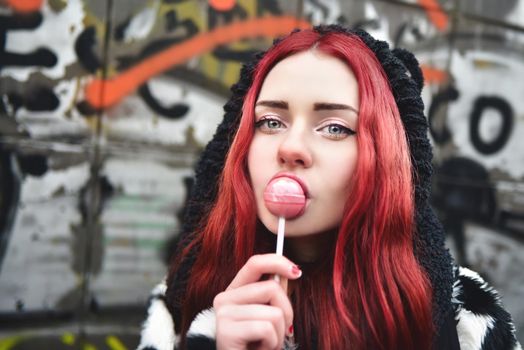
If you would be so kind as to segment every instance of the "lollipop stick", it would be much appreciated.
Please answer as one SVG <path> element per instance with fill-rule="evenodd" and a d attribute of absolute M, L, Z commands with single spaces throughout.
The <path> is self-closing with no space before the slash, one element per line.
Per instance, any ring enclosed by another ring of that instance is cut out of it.
<path fill-rule="evenodd" d="M 279 217 L 278 226 L 277 237 L 277 241 L 276 254 L 280 256 L 284 255 L 283 254 L 284 234 L 285 228 L 285 218 L 283 217 Z"/>
<path fill-rule="evenodd" d="M 280 256 L 284 255 L 283 254 L 284 234 L 285 228 L 285 218 L 281 216 L 280 215 L 278 222 L 277 241 L 276 254 Z M 275 274 L 274 279 L 275 281 L 280 282 L 280 276 Z"/>

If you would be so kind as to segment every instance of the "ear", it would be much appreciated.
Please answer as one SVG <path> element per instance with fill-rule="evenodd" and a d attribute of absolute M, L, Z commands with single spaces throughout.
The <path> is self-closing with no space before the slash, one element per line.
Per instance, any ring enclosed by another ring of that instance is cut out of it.
<path fill-rule="evenodd" d="M 423 86 L 424 82 L 424 78 L 418 61 L 412 53 L 404 49 L 398 48 L 391 50 L 395 57 L 396 57 L 401 61 L 408 71 L 411 77 L 415 82 L 419 91 L 422 91 Z"/>

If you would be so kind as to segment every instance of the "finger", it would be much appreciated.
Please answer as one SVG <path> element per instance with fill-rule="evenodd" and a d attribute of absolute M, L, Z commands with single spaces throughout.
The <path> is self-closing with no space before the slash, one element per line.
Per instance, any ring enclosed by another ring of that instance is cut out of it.
<path fill-rule="evenodd" d="M 253 255 L 239 271 L 228 287 L 227 290 L 238 288 L 240 286 L 259 281 L 263 274 L 277 274 L 284 278 L 296 279 L 301 276 L 301 272 L 297 265 L 293 263 L 288 259 L 282 256 L 279 256 L 273 253 L 274 254 Z"/>
<path fill-rule="evenodd" d="M 267 321 L 271 322 L 277 333 L 278 339 L 282 339 L 285 337 L 287 328 L 284 312 L 281 308 L 267 305 L 252 304 L 250 305 L 227 305 L 222 307 L 217 313 L 217 317 L 218 323 L 226 319 L 238 322 L 241 321 L 248 321 L 252 320 Z"/>
<path fill-rule="evenodd" d="M 256 349 L 280 349 L 283 342 L 283 338 L 280 343 L 276 331 L 270 321 L 247 320 L 249 321 L 228 321 L 220 323 L 217 323 L 217 348 L 222 349 L 241 349 L 252 348 L 254 344 Z"/>
<path fill-rule="evenodd" d="M 267 321 L 244 321 L 236 323 L 243 340 L 248 344 L 254 342 L 260 342 L 260 345 L 255 348 L 259 349 L 266 349 L 268 350 L 281 349 L 283 344 L 284 339 L 279 339 L 275 329 L 271 323 Z"/>
<path fill-rule="evenodd" d="M 280 285 L 284 291 L 287 296 L 288 292 L 287 294 L 288 289 L 288 278 L 282 277 L 280 279 Z"/>
<path fill-rule="evenodd" d="M 269 276 L 280 285 L 286 294 L 288 294 L 288 279 L 284 277 L 282 277 L 278 275 L 272 275 L 274 276 Z"/>
<path fill-rule="evenodd" d="M 249 284 L 236 289 L 219 293 L 215 298 L 213 304 L 215 310 L 219 310 L 226 305 L 253 304 L 264 304 L 280 308 L 284 313 L 286 324 L 289 327 L 293 322 L 293 310 L 289 299 L 286 294 L 282 289 L 279 284 L 272 280 L 268 280 Z"/>

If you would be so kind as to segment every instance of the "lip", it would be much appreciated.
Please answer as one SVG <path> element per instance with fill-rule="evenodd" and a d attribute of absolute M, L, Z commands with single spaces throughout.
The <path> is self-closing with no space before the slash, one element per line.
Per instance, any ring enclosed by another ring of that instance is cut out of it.
<path fill-rule="evenodd" d="M 303 180 L 295 174 L 287 172 L 280 172 L 273 176 L 268 183 L 275 179 L 283 177 L 287 177 L 292 179 L 296 181 L 301 187 L 305 195 L 306 199 L 309 199 L 310 197 L 309 193 L 308 188 Z"/>

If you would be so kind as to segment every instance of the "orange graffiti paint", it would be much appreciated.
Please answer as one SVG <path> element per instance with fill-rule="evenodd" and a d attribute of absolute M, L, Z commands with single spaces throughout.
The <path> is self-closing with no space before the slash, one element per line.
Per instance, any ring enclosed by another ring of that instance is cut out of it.
<path fill-rule="evenodd" d="M 445 83 L 448 79 L 448 74 L 446 71 L 422 64 L 421 67 L 423 74 L 425 83 L 428 84 L 436 84 L 440 85 Z"/>
<path fill-rule="evenodd" d="M 429 19 L 438 30 L 442 32 L 448 28 L 449 23 L 449 19 L 446 13 L 443 11 L 438 2 L 438 0 L 417 0 L 419 4 L 424 8 Z"/>
<path fill-rule="evenodd" d="M 234 6 L 236 2 L 235 0 L 209 0 L 208 2 L 211 7 L 218 11 L 230 11 Z"/>
<path fill-rule="evenodd" d="M 86 85 L 85 96 L 88 103 L 95 108 L 105 108 L 115 105 L 126 96 L 133 92 L 150 78 L 163 72 L 194 57 L 210 51 L 218 46 L 244 39 L 266 36 L 273 37 L 287 34 L 295 28 L 307 28 L 311 26 L 308 22 L 289 16 L 269 16 L 233 23 L 223 27 L 219 27 L 210 32 L 199 34 L 184 42 L 171 46 L 163 51 L 151 56 L 115 77 L 107 80 L 95 79 Z"/>
<path fill-rule="evenodd" d="M 25 13 L 30 12 L 34 12 L 40 9 L 42 5 L 43 1 L 44 0 L 6 0 L 7 5 L 17 12 Z"/>

